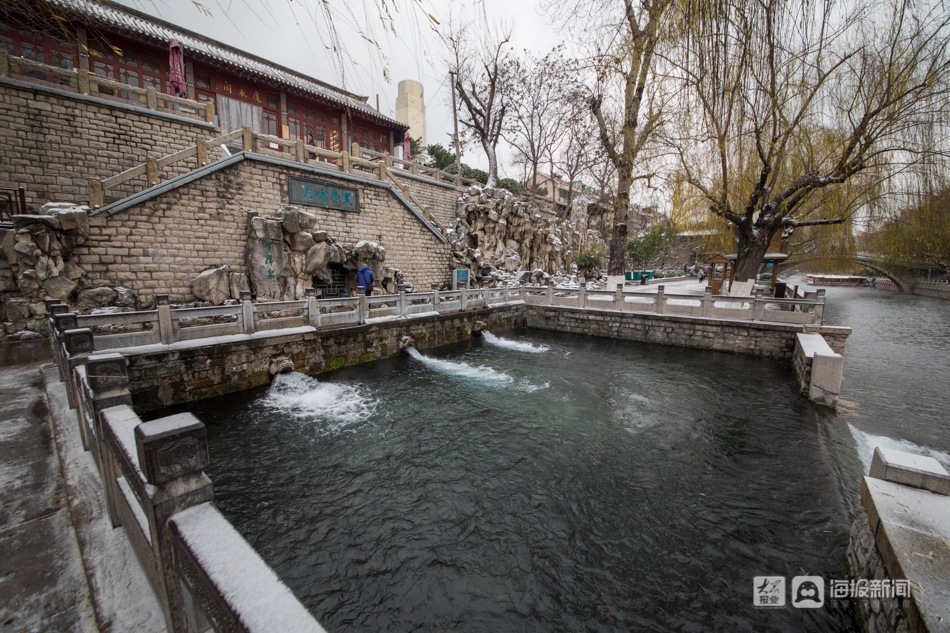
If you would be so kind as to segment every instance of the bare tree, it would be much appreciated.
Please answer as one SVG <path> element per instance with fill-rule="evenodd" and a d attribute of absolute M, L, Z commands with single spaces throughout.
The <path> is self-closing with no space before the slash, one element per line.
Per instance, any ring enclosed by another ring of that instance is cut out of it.
<path fill-rule="evenodd" d="M 635 170 L 643 152 L 655 138 L 661 122 L 661 103 L 657 98 L 654 68 L 654 58 L 657 47 L 665 33 L 664 22 L 673 0 L 623 0 L 621 19 L 611 27 L 605 27 L 607 45 L 592 59 L 597 82 L 588 103 L 598 124 L 598 137 L 617 178 L 613 208 L 613 229 L 609 242 L 608 275 L 623 275 L 628 226 L 624 223 L 630 208 L 630 190 L 637 177 Z M 610 89 L 618 85 L 622 88 L 620 125 L 613 126 L 608 118 L 605 100 Z M 587 5 L 590 11 L 604 12 L 603 4 L 591 2 Z"/>
<path fill-rule="evenodd" d="M 915 132 L 920 126 L 947 112 L 948 43 L 950 12 L 943 4 L 929 6 L 909 0 L 882 0 L 871 4 L 773 0 L 719 0 L 689 4 L 683 21 L 686 37 L 670 63 L 676 64 L 688 90 L 679 110 L 683 113 L 677 144 L 681 176 L 704 197 L 709 211 L 736 227 L 739 243 L 735 279 L 753 279 L 775 234 L 792 228 L 842 223 L 862 205 L 849 204 L 837 215 L 815 201 L 819 191 L 847 184 L 860 191 L 859 176 L 872 182 L 927 153 L 946 147 L 946 137 L 924 144 Z"/>
<path fill-rule="evenodd" d="M 462 28 L 454 31 L 448 40 L 450 51 L 454 89 L 461 103 L 462 116 L 459 120 L 481 146 L 488 160 L 488 187 L 495 187 L 497 183 L 498 165 L 497 149 L 511 102 L 511 89 L 513 65 L 508 45 L 511 35 L 510 30 L 485 29 L 485 34 L 478 45 L 472 42 L 474 29 Z"/>
<path fill-rule="evenodd" d="M 543 160 L 547 160 L 553 174 L 553 155 L 563 136 L 567 112 L 565 100 L 565 89 L 568 84 L 568 68 L 559 46 L 541 59 L 528 58 L 514 65 L 512 75 L 512 102 L 510 119 L 505 131 L 507 138 L 517 154 L 515 161 L 525 166 L 524 188 L 534 191 L 538 186 L 538 173 Z"/>

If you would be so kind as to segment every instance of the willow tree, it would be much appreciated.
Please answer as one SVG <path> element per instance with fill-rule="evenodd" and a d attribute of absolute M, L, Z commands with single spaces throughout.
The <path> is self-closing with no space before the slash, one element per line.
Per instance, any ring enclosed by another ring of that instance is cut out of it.
<path fill-rule="evenodd" d="M 873 181 L 894 173 L 923 154 L 947 146 L 945 137 L 923 144 L 916 130 L 947 111 L 950 29 L 950 12 L 942 3 L 929 6 L 909 0 L 881 0 L 869 3 L 813 2 L 809 0 L 716 0 L 687 3 L 682 24 L 686 34 L 678 51 L 669 57 L 684 85 L 679 132 L 675 142 L 681 177 L 703 197 L 709 211 L 734 227 L 738 240 L 737 281 L 754 277 L 775 234 L 795 228 L 843 223 L 861 207 L 853 204 L 837 213 L 816 202 L 824 190 L 856 183 L 866 174 Z"/>

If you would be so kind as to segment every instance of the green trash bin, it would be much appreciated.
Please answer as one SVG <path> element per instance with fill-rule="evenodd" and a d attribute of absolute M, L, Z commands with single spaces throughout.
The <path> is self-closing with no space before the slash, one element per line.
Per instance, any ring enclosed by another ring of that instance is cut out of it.
<path fill-rule="evenodd" d="M 639 281 L 641 277 L 641 271 L 632 271 L 632 276 L 633 274 L 632 280 L 635 281 Z"/>
<path fill-rule="evenodd" d="M 648 280 L 653 280 L 654 276 L 654 271 L 650 270 L 651 271 L 643 271 L 643 274 L 646 275 Z"/>
<path fill-rule="evenodd" d="M 632 279 L 632 271 L 625 271 L 625 280 L 627 281 L 631 281 Z"/>

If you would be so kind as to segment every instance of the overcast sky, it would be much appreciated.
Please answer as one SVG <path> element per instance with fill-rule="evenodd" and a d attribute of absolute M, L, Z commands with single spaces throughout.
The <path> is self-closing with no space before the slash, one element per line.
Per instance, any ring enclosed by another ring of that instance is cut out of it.
<path fill-rule="evenodd" d="M 329 83 L 369 97 L 369 103 L 375 107 L 377 94 L 383 114 L 394 117 L 398 82 L 406 78 L 421 81 L 424 86 L 427 121 L 427 142 L 449 146 L 452 128 L 451 95 L 448 86 L 444 47 L 426 14 L 432 14 L 442 25 L 436 28 L 446 33 L 449 22 L 466 23 L 483 11 L 491 23 L 503 22 L 513 27 L 512 43 L 515 49 L 544 54 L 562 40 L 552 29 L 537 0 L 484 0 L 472 1 L 395 0 L 399 12 L 393 14 L 397 33 L 388 33 L 382 28 L 378 15 L 379 0 L 355 0 L 338 4 L 346 7 L 335 19 L 348 54 L 354 61 L 346 60 L 343 76 L 316 25 L 323 22 L 323 14 L 318 14 L 319 23 L 307 12 L 307 6 L 319 0 L 198 0 L 198 6 L 191 0 L 115 0 L 120 3 Z M 381 49 L 388 58 L 389 81 L 384 76 L 384 66 L 378 53 L 361 38 L 359 31 L 378 39 Z M 473 166 L 485 168 L 487 163 L 475 147 L 464 152 L 463 160 Z M 506 163 L 499 171 L 517 178 L 516 170 Z"/>

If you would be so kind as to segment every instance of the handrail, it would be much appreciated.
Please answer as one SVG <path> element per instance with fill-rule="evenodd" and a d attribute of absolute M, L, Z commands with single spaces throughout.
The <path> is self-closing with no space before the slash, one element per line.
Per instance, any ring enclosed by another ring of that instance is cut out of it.
<path fill-rule="evenodd" d="M 69 307 L 51 300 L 47 304 L 53 357 L 68 396 L 70 408 L 75 409 L 83 448 L 91 453 L 102 483 L 108 516 L 113 528 L 122 528 L 162 609 L 167 632 L 184 633 L 199 630 L 263 633 L 274 630 L 325 633 L 321 626 L 251 546 L 213 506 L 213 485 L 204 472 L 210 462 L 204 424 L 188 412 L 145 422 L 133 411 L 127 359 L 116 353 L 94 353 L 92 331 L 75 327 L 75 315 L 62 312 Z M 255 592 L 265 592 L 266 600 L 257 599 Z"/>
<path fill-rule="evenodd" d="M 519 301 L 532 305 L 586 309 L 603 309 L 630 312 L 806 325 L 821 324 L 825 301 L 823 291 L 808 299 L 779 299 L 762 295 L 743 297 L 713 295 L 709 287 L 704 294 L 666 294 L 664 285 L 658 285 L 656 294 L 578 288 L 530 287 L 491 288 L 420 292 L 324 299 L 317 299 L 315 290 L 309 290 L 307 299 L 275 302 L 252 302 L 250 293 L 243 293 L 240 305 L 194 308 L 171 308 L 165 295 L 158 295 L 156 310 L 75 317 L 76 328 L 95 328 L 105 326 L 141 326 L 158 323 L 157 331 L 143 332 L 139 329 L 123 332 L 95 335 L 96 351 L 120 349 L 158 342 L 165 344 L 218 336 L 249 335 L 261 330 L 308 327 L 317 329 L 332 326 L 365 324 L 371 318 L 405 318 L 425 312 L 452 313 L 475 307 L 496 305 Z M 218 322 L 188 322 L 218 316 Z"/>

